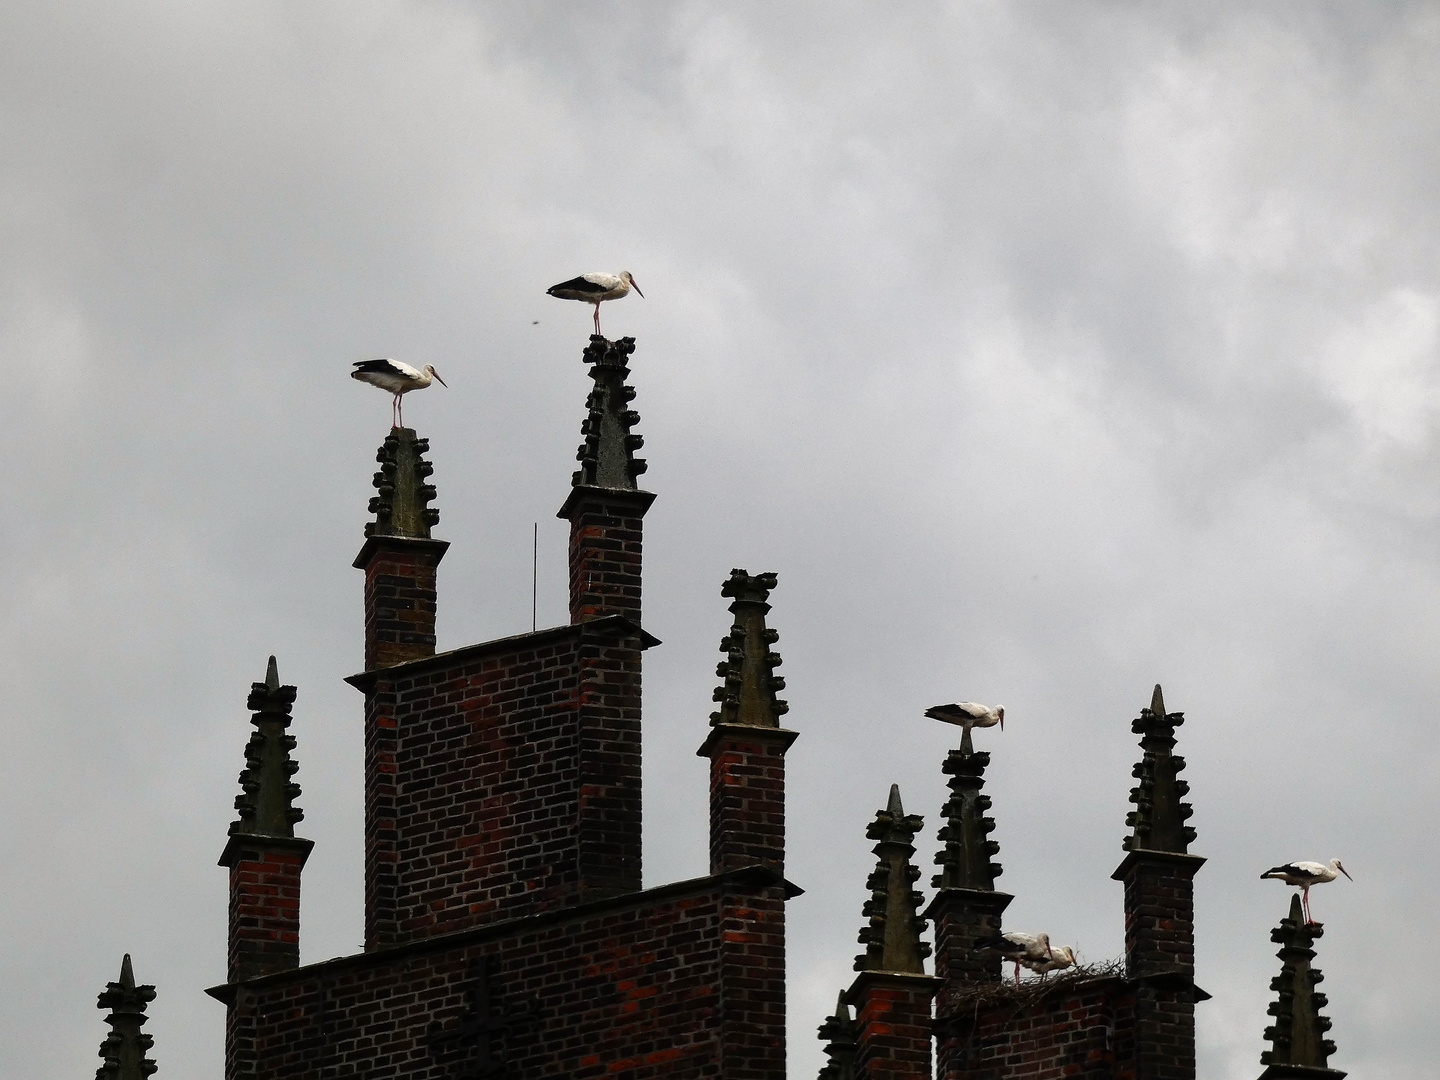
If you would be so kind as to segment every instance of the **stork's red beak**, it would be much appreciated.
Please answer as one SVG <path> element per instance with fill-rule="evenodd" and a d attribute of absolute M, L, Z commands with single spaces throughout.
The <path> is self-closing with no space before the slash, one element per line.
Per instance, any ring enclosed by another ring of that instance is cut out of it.
<path fill-rule="evenodd" d="M 1340 866 L 1336 868 L 1338 868 L 1348 879 L 1353 881 L 1353 879 L 1343 867 L 1344 866 Z"/>
<path fill-rule="evenodd" d="M 440 382 L 442 386 L 446 386 L 448 389 L 448 384 L 439 376 L 438 372 L 435 372 L 432 367 L 432 374 L 436 380 Z"/>
<path fill-rule="evenodd" d="M 630 281 L 631 287 L 643 298 L 644 295 L 637 284 L 632 277 Z"/>

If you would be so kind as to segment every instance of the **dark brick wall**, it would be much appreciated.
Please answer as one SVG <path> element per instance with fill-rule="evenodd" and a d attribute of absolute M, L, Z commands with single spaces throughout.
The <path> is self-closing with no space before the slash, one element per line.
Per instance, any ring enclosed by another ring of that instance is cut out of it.
<path fill-rule="evenodd" d="M 732 888 L 723 894 L 720 932 L 721 987 L 718 1036 L 721 1048 L 721 1076 L 726 1080 L 784 1080 L 786 1059 L 785 936 L 785 887 L 777 880 L 768 888 L 743 892 Z"/>
<path fill-rule="evenodd" d="M 372 949 L 462 929 L 520 910 L 541 911 L 557 905 L 641 888 L 640 726 L 640 642 L 630 625 L 614 618 L 507 639 L 351 678 L 367 691 L 366 790 L 367 948 Z"/>
<path fill-rule="evenodd" d="M 697 754 L 710 759 L 710 870 L 714 873 L 749 865 L 762 864 L 783 876 L 785 848 L 785 753 L 797 735 L 790 730 L 726 724 L 715 727 Z"/>
<path fill-rule="evenodd" d="M 1134 996 L 1122 979 L 1106 978 L 1060 987 L 1042 1000 L 1025 1005 L 1005 1004 L 979 1009 L 956 1002 L 940 1007 L 954 1018 L 943 1025 L 955 1049 L 948 1071 L 940 1073 L 943 1080 L 1004 1080 L 1011 1077 L 1027 1080 L 1102 1080 L 1136 1080 L 1133 1058 Z"/>
<path fill-rule="evenodd" d="M 405 947 L 324 963 L 213 993 L 232 1000 L 227 1036 L 227 1080 L 254 1077 L 278 1080 L 392 1076 L 406 1080 L 450 1080 L 464 1074 L 458 1048 L 434 1040 L 461 1027 L 470 1004 L 466 992 L 476 958 L 488 957 L 492 1016 L 533 1013 L 534 1020 L 516 1024 L 491 1047 L 505 1056 L 515 1080 L 546 1078 L 782 1080 L 783 1074 L 783 1006 L 776 1011 L 770 998 L 783 994 L 783 949 L 778 959 L 775 916 L 783 889 L 768 874 L 701 879 L 545 916 L 518 919 Z M 746 975 L 758 964 L 770 974 L 756 983 Z"/>
<path fill-rule="evenodd" d="M 847 996 L 856 1013 L 857 1039 L 856 1070 L 858 1080 L 928 1080 L 932 1075 L 932 1000 L 940 983 L 934 977 L 883 972 L 864 972 L 858 978 Z"/>
<path fill-rule="evenodd" d="M 313 843 L 309 840 L 233 836 L 219 862 L 229 868 L 229 892 L 227 978 L 232 982 L 297 967 L 299 960 L 299 930 L 301 873 Z"/>
<path fill-rule="evenodd" d="M 382 536 L 369 538 L 354 564 L 365 571 L 364 607 L 365 611 L 364 665 L 367 670 L 405 662 L 434 654 L 436 645 L 436 569 L 448 545 L 443 541 Z"/>
<path fill-rule="evenodd" d="M 641 626 L 643 517 L 654 497 L 650 492 L 586 487 L 574 489 L 561 514 L 572 522 L 569 543 L 569 577 L 571 622 L 576 623 L 606 615 L 620 615 Z"/>

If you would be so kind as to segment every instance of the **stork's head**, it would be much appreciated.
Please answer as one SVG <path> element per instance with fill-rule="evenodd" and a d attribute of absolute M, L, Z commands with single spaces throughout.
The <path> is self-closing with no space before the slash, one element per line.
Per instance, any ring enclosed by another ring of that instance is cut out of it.
<path fill-rule="evenodd" d="M 444 380 L 438 374 L 433 366 L 428 364 L 424 366 L 423 371 L 428 375 L 440 382 L 440 385 L 448 387 Z"/>
<path fill-rule="evenodd" d="M 632 288 L 643 298 L 643 293 L 629 271 L 622 271 L 620 277 Z"/>
<path fill-rule="evenodd" d="M 1333 867 L 1341 873 L 1345 875 L 1348 879 L 1353 881 L 1353 879 L 1344 868 L 1339 858 L 1334 858 L 1332 862 Z"/>
<path fill-rule="evenodd" d="M 1037 940 L 1045 949 L 1048 956 L 1052 959 L 1054 958 L 1054 952 L 1051 946 L 1048 934 L 1043 932 L 1037 935 Z"/>
<path fill-rule="evenodd" d="M 996 708 L 1000 728 L 1003 732 L 1004 724 L 1005 711 L 1003 705 L 997 705 Z"/>

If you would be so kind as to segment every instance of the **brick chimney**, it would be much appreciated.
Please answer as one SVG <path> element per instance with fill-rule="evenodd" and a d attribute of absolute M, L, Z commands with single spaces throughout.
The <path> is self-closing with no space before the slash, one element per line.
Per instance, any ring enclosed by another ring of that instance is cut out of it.
<path fill-rule="evenodd" d="M 569 574 L 571 623 L 578 623 L 605 615 L 619 614 L 639 628 L 641 624 L 641 579 L 643 540 L 643 517 L 656 496 L 638 488 L 637 477 L 646 470 L 646 462 L 633 455 L 643 444 L 643 437 L 631 430 L 641 417 L 628 407 L 636 392 L 625 381 L 629 374 L 628 359 L 636 347 L 633 337 L 612 342 L 596 333 L 582 355 L 594 384 L 587 401 L 588 415 L 581 428 L 584 440 L 576 452 L 581 467 L 573 474 L 571 493 L 556 516 L 570 521 Z"/>
<path fill-rule="evenodd" d="M 949 753 L 943 765 L 951 793 L 944 810 L 946 822 L 937 835 L 944 845 L 934 858 L 942 870 L 932 878 L 932 886 L 938 890 L 924 916 L 934 923 L 936 944 L 935 974 L 946 983 L 936 1015 L 938 1074 L 941 1080 L 959 1080 L 966 1075 L 966 1052 L 975 1018 L 973 1009 L 951 1014 L 945 1004 L 957 991 L 976 984 L 1000 981 L 1002 958 L 993 950 L 975 948 L 977 940 L 1001 934 L 1002 914 L 1014 897 L 993 887 L 1003 868 L 991 858 L 999 852 L 998 842 L 988 839 L 996 824 L 986 813 L 991 807 L 991 798 L 981 793 L 991 755 L 974 751 L 970 729 L 965 729 L 960 748 Z"/>
<path fill-rule="evenodd" d="M 858 937 L 867 950 L 856 958 L 855 969 L 860 972 L 846 996 L 857 1012 L 856 1079 L 866 1080 L 930 1080 L 932 1073 L 932 1039 L 931 1004 L 942 980 L 925 974 L 923 961 L 931 949 L 920 937 L 927 924 L 918 912 L 923 896 L 911 888 L 921 873 L 912 863 L 914 835 L 923 824 L 923 817 L 905 814 L 897 785 L 892 785 L 887 808 L 878 812 L 866 835 L 876 841 L 877 866 L 866 882 L 872 893 L 862 910 L 868 921 Z"/>
<path fill-rule="evenodd" d="M 230 870 L 227 982 L 234 983 L 299 966 L 300 875 L 314 842 L 294 836 L 294 824 L 303 818 L 303 811 L 292 805 L 301 788 L 290 779 L 299 767 L 289 756 L 297 741 L 287 733 L 297 688 L 280 685 L 275 658 L 270 657 L 264 682 L 253 683 L 247 704 L 255 730 L 246 746 L 246 766 L 238 778 L 243 790 L 234 802 L 240 818 L 231 824 L 229 840 L 218 862 Z"/>
<path fill-rule="evenodd" d="M 110 1012 L 105 1021 L 112 1028 L 98 1051 L 103 1063 L 96 1075 L 96 1080 L 143 1080 L 157 1071 L 157 1064 L 146 1056 L 153 1044 L 153 1037 L 141 1031 L 147 1021 L 146 1008 L 156 995 L 154 985 L 136 985 L 130 954 L 123 957 L 119 981 L 108 983 L 105 991 L 98 996 L 97 1007 Z"/>
<path fill-rule="evenodd" d="M 440 513 L 429 505 L 437 490 L 426 482 L 434 467 L 424 457 L 430 446 L 411 429 L 396 427 L 387 436 L 375 456 L 380 466 L 372 482 L 377 491 L 367 507 L 375 519 L 365 525 L 365 543 L 352 564 L 364 571 L 364 669 L 370 671 L 434 655 L 436 642 L 436 571 L 449 543 L 430 537 Z M 397 853 L 395 786 L 397 741 L 393 685 L 386 682 L 367 694 L 364 732 L 366 948 L 392 941 Z"/>
<path fill-rule="evenodd" d="M 1161 687 L 1155 686 L 1151 704 L 1131 726 L 1141 738 L 1143 757 L 1133 771 L 1139 782 L 1129 796 L 1135 807 L 1126 820 L 1134 832 L 1123 842 L 1128 854 L 1111 877 L 1124 883 L 1126 974 L 1136 987 L 1136 1080 L 1193 1080 L 1196 1072 L 1194 1005 L 1205 997 L 1194 985 L 1194 930 L 1193 877 L 1206 860 L 1187 852 L 1196 831 L 1185 823 L 1193 811 L 1184 800 L 1189 785 L 1177 776 L 1185 767 L 1184 759 L 1174 754 L 1175 729 L 1183 723 L 1183 713 L 1166 713 Z"/>
<path fill-rule="evenodd" d="M 1288 915 L 1271 934 L 1272 941 L 1280 945 L 1281 974 L 1271 981 L 1271 989 L 1278 997 L 1267 1009 L 1275 1022 L 1265 1030 L 1264 1038 L 1271 1043 L 1271 1049 L 1262 1053 L 1261 1063 L 1266 1067 L 1259 1080 L 1341 1080 L 1347 1073 L 1328 1067 L 1328 1057 L 1336 1051 L 1336 1044 L 1325 1036 L 1332 1022 L 1319 1011 L 1328 1003 L 1326 995 L 1315 989 L 1324 977 L 1313 965 L 1315 941 L 1323 935 L 1322 924 L 1304 922 L 1299 894 L 1293 894 Z"/>
<path fill-rule="evenodd" d="M 722 595 L 732 599 L 733 625 L 719 646 L 725 656 L 716 669 L 722 681 L 713 694 L 720 707 L 711 717 L 711 732 L 696 754 L 710 759 L 710 873 L 760 864 L 784 876 L 785 800 L 784 755 L 799 733 L 779 727 L 779 717 L 788 711 L 788 704 L 776 696 L 786 683 L 773 672 L 782 660 L 771 648 L 779 634 L 767 627 L 768 598 L 778 579 L 772 572 L 753 575 L 742 569 L 734 569 L 722 588 Z"/>

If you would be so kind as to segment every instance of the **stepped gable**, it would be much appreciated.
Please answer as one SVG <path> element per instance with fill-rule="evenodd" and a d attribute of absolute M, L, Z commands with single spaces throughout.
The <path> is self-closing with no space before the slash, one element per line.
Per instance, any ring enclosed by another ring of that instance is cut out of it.
<path fill-rule="evenodd" d="M 1126 825 L 1134 830 L 1122 843 L 1126 851 L 1142 850 L 1187 853 L 1189 843 L 1196 839 L 1196 830 L 1185 823 L 1194 812 L 1184 798 L 1189 792 L 1189 784 L 1177 776 L 1186 766 L 1184 758 L 1172 753 L 1176 744 L 1175 731 L 1184 721 L 1183 713 L 1166 713 L 1161 686 L 1156 684 L 1151 703 L 1132 724 L 1132 732 L 1142 736 L 1143 759 L 1134 767 L 1133 774 L 1140 782 L 1130 793 L 1130 801 L 1136 807 L 1127 815 Z"/>
<path fill-rule="evenodd" d="M 825 1043 L 824 1050 L 828 1063 L 820 1069 L 817 1080 L 855 1080 L 855 1059 L 857 1051 L 856 1026 L 842 991 L 839 995 L 835 1013 L 825 1019 L 818 1029 L 818 1037 Z"/>
<path fill-rule="evenodd" d="M 712 725 L 727 724 L 758 727 L 779 728 L 779 717 L 789 711 L 788 703 L 777 698 L 777 693 L 786 686 L 784 678 L 773 673 L 783 659 L 769 647 L 778 641 L 778 632 L 766 626 L 769 593 L 777 586 L 777 575 L 773 573 L 751 575 L 744 569 L 733 569 L 722 589 L 722 595 L 733 599 L 730 609 L 735 618 L 730 631 L 721 641 L 719 649 L 727 657 L 717 665 L 716 673 L 723 681 L 714 691 L 713 698 L 721 707 L 710 716 Z"/>
<path fill-rule="evenodd" d="M 1336 1052 L 1336 1044 L 1324 1035 L 1333 1024 L 1320 1012 L 1328 1004 L 1326 995 L 1316 989 L 1324 975 L 1312 965 L 1316 954 L 1313 945 L 1324 933 L 1322 924 L 1305 922 L 1299 894 L 1292 894 L 1289 914 L 1271 934 L 1271 940 L 1281 946 L 1277 956 L 1282 962 L 1281 973 L 1270 982 L 1270 989 L 1278 995 L 1266 1010 L 1275 1022 L 1265 1030 L 1264 1037 L 1272 1047 L 1261 1054 L 1261 1062 L 1265 1067 L 1260 1080 L 1301 1080 L 1305 1078 L 1339 1080 L 1347 1073 L 1327 1067 L 1329 1056 Z"/>
<path fill-rule="evenodd" d="M 229 826 L 231 835 L 275 837 L 293 837 L 295 824 L 304 818 L 304 812 L 293 803 L 302 791 L 291 779 L 300 767 L 290 756 L 296 745 L 296 738 L 286 732 L 292 721 L 291 712 L 297 693 L 296 687 L 280 685 L 276 657 L 270 656 L 264 682 L 253 683 L 246 706 L 254 712 L 250 722 L 256 727 L 245 749 L 246 765 L 239 778 L 242 792 L 234 801 L 240 817 Z"/>
<path fill-rule="evenodd" d="M 877 812 L 874 820 L 867 829 L 867 838 L 878 841 L 874 849 L 878 863 L 865 883 L 871 894 L 862 911 L 868 922 L 860 931 L 858 941 L 867 948 L 855 960 L 855 971 L 880 971 L 924 974 L 924 957 L 930 956 L 930 947 L 920 936 L 929 924 L 917 913 L 924 896 L 910 887 L 920 878 L 920 871 L 910 862 L 914 852 L 913 837 L 923 825 L 922 816 L 905 814 L 897 785 L 892 785 L 887 808 Z"/>
<path fill-rule="evenodd" d="M 488 1076 L 692 1080 L 782 1076 L 786 1052 L 784 903 L 792 891 L 783 879 L 783 762 L 773 755 L 796 735 L 774 726 L 708 725 L 724 782 L 711 800 L 724 855 L 711 875 L 645 889 L 641 877 L 641 659 L 652 639 L 640 627 L 641 518 L 654 496 L 638 490 L 624 362 L 634 344 L 595 338 L 586 353 L 594 375 L 579 482 L 569 489 L 571 619 L 564 625 L 437 652 L 435 569 L 446 544 L 433 538 L 419 442 L 400 431 L 387 438 L 374 518 L 357 564 L 366 571 L 365 669 L 346 680 L 364 694 L 365 786 L 365 951 L 307 966 L 253 943 L 258 930 L 294 951 L 299 925 L 233 923 L 230 978 L 209 992 L 226 1006 L 226 1078 L 384 1075 L 409 1080 Z M 288 815 L 268 810 L 266 779 L 284 763 L 278 680 L 268 678 L 260 699 L 267 740 L 247 772 L 260 780 L 242 810 L 243 829 L 230 838 L 258 859 L 299 838 L 259 834 L 262 819 L 279 830 Z M 260 891 L 232 874 L 232 914 Z"/>
<path fill-rule="evenodd" d="M 157 1071 L 157 1064 L 146 1055 L 153 1045 L 153 1037 L 143 1032 L 142 1027 L 147 1022 L 146 1007 L 157 996 L 154 985 L 136 985 L 130 954 L 126 954 L 123 959 L 119 980 L 108 984 L 97 1000 L 97 1008 L 110 1011 L 105 1021 L 112 1029 L 102 1043 L 99 1052 L 103 1062 L 96 1074 L 96 1080 L 143 1080 Z"/>

